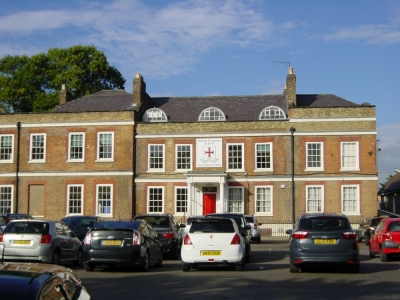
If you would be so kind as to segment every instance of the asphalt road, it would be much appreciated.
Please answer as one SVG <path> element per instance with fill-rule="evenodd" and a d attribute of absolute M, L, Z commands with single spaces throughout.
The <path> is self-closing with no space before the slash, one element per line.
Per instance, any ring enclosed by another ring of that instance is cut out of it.
<path fill-rule="evenodd" d="M 87 272 L 81 267 L 71 267 L 84 282 L 94 299 L 189 299 L 193 300 L 202 299 L 327 299 L 400 299 L 400 258 L 383 264 L 378 257 L 371 260 L 368 253 L 368 248 L 364 244 L 360 244 L 361 262 L 361 270 L 359 274 L 353 274 L 347 273 L 347 269 L 340 266 L 336 266 L 310 269 L 300 273 L 293 274 L 289 272 L 288 251 L 288 242 L 276 242 L 270 241 L 259 244 L 252 244 L 252 259 L 243 272 L 236 271 L 228 268 L 204 268 L 183 272 L 179 261 L 165 260 L 162 268 L 152 268 L 145 273 L 126 267 L 117 267 L 109 270 L 106 266 L 97 268 L 94 272 Z"/>

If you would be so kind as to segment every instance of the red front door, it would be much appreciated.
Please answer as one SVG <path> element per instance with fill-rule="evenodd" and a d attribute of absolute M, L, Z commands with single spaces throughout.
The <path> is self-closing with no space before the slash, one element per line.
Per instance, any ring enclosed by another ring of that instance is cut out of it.
<path fill-rule="evenodd" d="M 211 213 L 216 213 L 216 194 L 203 194 L 203 215 L 205 215 Z"/>

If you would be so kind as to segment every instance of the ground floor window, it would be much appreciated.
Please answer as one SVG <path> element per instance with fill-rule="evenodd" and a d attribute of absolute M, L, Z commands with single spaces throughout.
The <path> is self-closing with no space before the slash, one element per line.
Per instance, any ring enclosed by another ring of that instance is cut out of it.
<path fill-rule="evenodd" d="M 256 214 L 272 215 L 273 211 L 272 210 L 273 205 L 272 207 L 273 202 L 272 197 L 272 187 L 268 186 L 259 186 L 261 187 L 256 187 L 255 196 L 256 197 L 255 202 L 255 210 Z"/>
<path fill-rule="evenodd" d="M 103 216 L 112 216 L 112 210 L 113 198 L 112 185 L 97 185 L 97 201 L 96 199 L 97 205 L 97 214 Z"/>
<path fill-rule="evenodd" d="M 162 187 L 149 187 L 148 190 L 148 213 L 163 213 L 164 190 L 164 188 Z"/>
<path fill-rule="evenodd" d="M 82 213 L 83 199 L 83 185 L 68 185 L 68 215 L 75 215 L 73 214 L 81 215 Z"/>
<path fill-rule="evenodd" d="M 353 214 L 359 214 L 359 207 L 360 203 L 359 198 L 359 189 L 358 185 L 352 185 L 350 186 L 342 186 L 342 212 L 349 215 Z"/>
<path fill-rule="evenodd" d="M 318 213 L 323 212 L 323 187 L 321 186 L 307 186 L 306 191 L 306 200 L 307 204 L 306 205 L 307 209 L 307 213 Z"/>
<path fill-rule="evenodd" d="M 243 198 L 244 200 L 243 193 L 243 187 L 229 187 L 228 206 L 228 211 L 231 213 L 243 213 Z"/>
<path fill-rule="evenodd" d="M 12 198 L 13 186 L 0 186 L 0 213 L 12 213 Z"/>
<path fill-rule="evenodd" d="M 182 214 L 187 213 L 187 207 L 188 193 L 188 189 L 186 188 L 176 188 L 175 197 L 176 209 L 176 213 L 178 214 Z"/>

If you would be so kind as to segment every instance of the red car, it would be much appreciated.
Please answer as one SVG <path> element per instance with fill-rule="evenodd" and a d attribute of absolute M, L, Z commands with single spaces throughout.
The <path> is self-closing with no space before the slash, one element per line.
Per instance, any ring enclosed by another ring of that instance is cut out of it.
<path fill-rule="evenodd" d="M 388 261 L 391 255 L 400 255 L 400 218 L 390 218 L 386 219 L 382 219 L 378 225 L 375 232 L 370 239 L 369 250 L 371 258 L 375 257 L 376 254 L 380 254 L 381 261 L 384 262 Z"/>

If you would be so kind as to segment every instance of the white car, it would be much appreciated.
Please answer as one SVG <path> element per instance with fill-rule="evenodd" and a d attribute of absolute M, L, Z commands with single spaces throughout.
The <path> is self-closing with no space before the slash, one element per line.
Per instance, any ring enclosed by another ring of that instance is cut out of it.
<path fill-rule="evenodd" d="M 245 240 L 241 235 L 236 223 L 233 219 L 225 218 L 210 217 L 204 218 L 193 219 L 189 232 L 184 237 L 181 253 L 182 267 L 182 271 L 188 271 L 192 268 L 198 268 L 199 265 L 234 265 L 237 271 L 243 271 L 245 263 Z"/>

